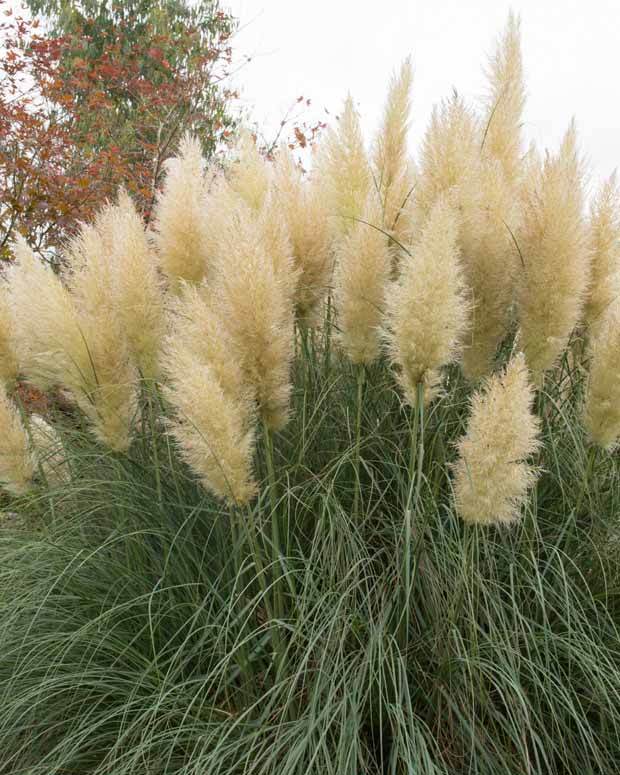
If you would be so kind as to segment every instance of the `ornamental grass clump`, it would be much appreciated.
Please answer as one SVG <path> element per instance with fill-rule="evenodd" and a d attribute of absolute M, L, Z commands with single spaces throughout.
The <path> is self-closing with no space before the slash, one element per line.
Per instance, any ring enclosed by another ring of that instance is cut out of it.
<path fill-rule="evenodd" d="M 477 108 L 456 94 L 437 105 L 417 155 L 408 152 L 412 75 L 409 60 L 392 77 L 379 130 L 367 146 L 352 98 L 317 146 L 308 172 L 289 146 L 263 152 L 248 132 L 208 163 L 197 139 L 183 137 L 149 220 L 123 190 L 75 234 L 51 266 L 18 238 L 0 291 L 0 773 L 119 775 L 327 775 L 596 775 L 617 772 L 620 755 L 620 559 L 617 518 L 620 511 L 620 306 L 617 297 L 620 202 L 612 177 L 584 213 L 583 168 L 572 127 L 558 151 L 523 150 L 524 92 L 519 20 L 511 15 L 488 66 L 488 88 Z"/>

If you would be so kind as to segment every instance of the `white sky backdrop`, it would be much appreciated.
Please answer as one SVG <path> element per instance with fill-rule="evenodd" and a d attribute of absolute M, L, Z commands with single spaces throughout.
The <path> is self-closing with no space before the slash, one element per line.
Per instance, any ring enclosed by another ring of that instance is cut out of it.
<path fill-rule="evenodd" d="M 242 91 L 243 102 L 268 139 L 275 135 L 280 120 L 297 95 L 312 98 L 312 116 L 324 117 L 323 108 L 337 114 L 348 91 L 352 93 L 361 114 L 364 130 L 369 140 L 379 120 L 390 75 L 406 56 L 412 55 L 414 74 L 411 150 L 415 154 L 433 104 L 456 88 L 467 100 L 475 100 L 485 91 L 484 66 L 511 8 L 521 16 L 523 51 L 528 96 L 524 127 L 525 135 L 543 148 L 555 148 L 573 115 L 576 119 L 582 148 L 591 165 L 593 184 L 608 176 L 620 162 L 620 0 L 390 0 L 311 0 L 307 3 L 291 0 L 222 0 L 240 20 L 241 28 L 232 44 L 237 52 L 254 58 L 237 73 L 235 81 Z"/>

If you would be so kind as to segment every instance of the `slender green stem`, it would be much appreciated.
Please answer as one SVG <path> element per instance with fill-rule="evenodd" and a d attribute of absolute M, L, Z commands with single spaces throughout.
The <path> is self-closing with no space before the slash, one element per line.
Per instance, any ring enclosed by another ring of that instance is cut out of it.
<path fill-rule="evenodd" d="M 240 618 L 243 616 L 245 597 L 243 593 L 245 581 L 243 542 L 240 522 L 241 516 L 238 510 L 233 507 L 230 510 L 230 522 L 233 545 L 233 552 L 232 591 L 239 587 L 239 592 L 236 598 L 238 605 Z M 248 644 L 245 639 L 245 629 L 242 618 L 239 633 L 239 644 L 238 648 L 239 660 L 239 670 L 241 681 L 241 690 L 244 706 L 249 708 L 253 703 L 252 690 L 254 686 L 254 678 L 250 660 Z"/>
<path fill-rule="evenodd" d="M 159 456 L 157 444 L 157 435 L 155 425 L 155 415 L 153 407 L 153 396 L 147 388 L 146 399 L 148 408 L 150 431 L 151 429 L 151 445 L 153 453 L 154 463 L 154 470 L 156 482 L 157 502 L 161 510 L 163 501 L 162 490 Z"/>
<path fill-rule="evenodd" d="M 354 475 L 355 485 L 353 507 L 353 516 L 355 520 L 359 520 L 359 508 L 361 484 L 360 475 L 360 464 L 362 412 L 363 390 L 365 378 L 365 367 L 361 364 L 357 366 L 357 395 L 356 418 L 356 436 L 354 456 Z"/>
<path fill-rule="evenodd" d="M 282 548 L 277 496 L 277 485 L 274 462 L 273 449 L 273 439 L 271 431 L 266 422 L 263 422 L 263 431 L 265 446 L 268 475 L 268 483 L 271 513 L 271 540 L 273 608 L 272 613 L 276 620 L 282 619 L 284 610 L 281 581 L 282 569 L 281 552 Z M 285 659 L 285 647 L 281 635 L 279 621 L 274 623 L 272 630 L 278 665 L 277 675 L 281 674 Z"/>
<path fill-rule="evenodd" d="M 401 575 L 403 582 L 403 601 L 402 605 L 403 615 L 400 620 L 399 635 L 401 646 L 405 648 L 410 625 L 410 617 L 411 599 L 413 583 L 412 572 L 413 561 L 417 564 L 417 556 L 423 537 L 421 529 L 415 547 L 412 547 L 413 528 L 414 518 L 418 510 L 422 478 L 422 470 L 424 455 L 424 383 L 418 383 L 416 390 L 416 405 L 414 409 L 410 440 L 409 481 L 409 486 L 404 514 L 403 535 L 404 542 Z"/>
<path fill-rule="evenodd" d="M 331 364 L 331 336 L 332 314 L 332 305 L 331 292 L 328 292 L 327 298 L 325 328 L 325 340 L 324 363 L 324 377 L 326 381 L 328 381 Z"/>
<path fill-rule="evenodd" d="M 277 492 L 277 485 L 274 462 L 273 449 L 273 439 L 271 431 L 266 423 L 263 420 L 263 431 L 265 446 L 268 477 L 268 486 L 271 510 L 272 540 L 272 552 L 274 567 L 279 566 L 280 562 L 281 541 L 278 509 Z"/>

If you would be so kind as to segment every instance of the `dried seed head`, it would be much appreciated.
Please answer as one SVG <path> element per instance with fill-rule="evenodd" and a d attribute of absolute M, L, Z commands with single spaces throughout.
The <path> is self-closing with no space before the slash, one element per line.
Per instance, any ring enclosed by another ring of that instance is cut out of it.
<path fill-rule="evenodd" d="M 428 221 L 417 243 L 412 246 L 411 255 L 402 258 L 400 279 L 390 288 L 387 300 L 388 343 L 391 358 L 398 370 L 400 382 L 409 403 L 416 405 L 418 384 L 424 386 L 426 400 L 430 400 L 436 393 L 440 378 L 440 369 L 458 355 L 467 323 L 468 311 L 457 242 L 458 226 L 454 212 L 445 200 L 440 199 L 433 208 Z"/>
<path fill-rule="evenodd" d="M 162 193 L 158 198 L 154 213 L 154 228 L 160 266 L 168 278 L 173 290 L 177 288 L 180 280 L 197 283 L 201 282 L 209 273 L 211 256 L 209 252 L 209 226 L 205 210 L 206 187 L 205 182 L 205 164 L 198 139 L 186 134 L 181 143 L 178 156 L 167 162 L 167 172 Z"/>
<path fill-rule="evenodd" d="M 598 327 L 599 332 L 591 344 L 592 355 L 584 408 L 584 422 L 592 441 L 599 446 L 608 449 L 614 448 L 620 435 L 620 302 L 616 302 L 608 309 Z"/>
<path fill-rule="evenodd" d="M 476 393 L 472 399 L 471 412 L 466 433 L 458 443 L 459 457 L 455 465 L 454 493 L 457 512 L 464 521 L 471 524 L 510 524 L 518 519 L 529 489 L 537 479 L 537 471 L 526 461 L 541 446 L 538 438 L 540 421 L 532 412 L 533 390 L 528 380 L 528 372 L 523 354 L 516 354 L 503 373 L 491 377 L 483 390 Z"/>
<path fill-rule="evenodd" d="M 353 229 L 356 218 L 361 217 L 366 207 L 371 185 L 371 170 L 364 144 L 358 114 L 350 95 L 346 101 L 337 129 L 330 129 L 320 149 L 316 164 L 323 189 L 323 194 L 330 217 L 330 222 L 335 239 L 339 239 Z"/>
<path fill-rule="evenodd" d="M 589 237 L 592 263 L 591 272 L 591 281 L 584 310 L 584 320 L 592 336 L 596 338 L 605 320 L 607 313 L 620 298 L 620 187 L 614 173 L 601 187 L 592 204 L 589 225 Z"/>
<path fill-rule="evenodd" d="M 36 468 L 36 464 L 30 448 L 28 435 L 21 419 L 20 414 L 9 398 L 4 387 L 0 385 L 0 486 L 8 492 L 14 495 L 20 495 L 27 491 L 31 484 Z"/>
<path fill-rule="evenodd" d="M 338 339 L 342 348 L 354 364 L 369 364 L 379 356 L 381 349 L 381 326 L 383 318 L 386 292 L 391 270 L 391 260 L 388 244 L 388 238 L 381 228 L 381 211 L 375 195 L 371 194 L 361 220 L 355 222 L 338 247 L 334 277 L 334 300 L 338 318 Z"/>
<path fill-rule="evenodd" d="M 485 131 L 483 143 L 484 153 L 499 162 L 509 183 L 514 183 L 518 181 L 521 169 L 522 141 L 521 136 L 522 116 L 525 103 L 525 92 L 521 51 L 520 20 L 511 11 L 506 26 L 488 66 L 489 91 L 484 119 Z"/>
<path fill-rule="evenodd" d="M 534 378 L 538 383 L 546 370 L 552 368 L 565 348 L 572 332 L 580 319 L 589 281 L 590 261 L 586 226 L 582 215 L 583 201 L 583 174 L 582 163 L 577 153 L 575 127 L 573 123 L 566 134 L 557 157 L 546 157 L 542 170 L 530 169 L 530 177 L 524 206 L 523 223 L 519 239 L 524 265 L 518 275 L 517 297 L 521 334 L 521 343 Z"/>

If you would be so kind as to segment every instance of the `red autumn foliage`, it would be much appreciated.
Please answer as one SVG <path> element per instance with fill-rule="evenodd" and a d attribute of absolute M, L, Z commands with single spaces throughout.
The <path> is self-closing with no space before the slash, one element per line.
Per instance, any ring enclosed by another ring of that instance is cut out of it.
<path fill-rule="evenodd" d="M 166 158 L 174 152 L 180 135 L 189 127 L 198 133 L 209 156 L 230 133 L 234 123 L 227 110 L 228 101 L 235 96 L 223 86 L 231 56 L 229 39 L 233 26 L 230 18 L 221 13 L 208 45 L 196 45 L 197 33 L 189 26 L 168 34 L 145 33 L 137 37 L 122 23 L 95 42 L 87 19 L 79 30 L 60 37 L 43 33 L 36 21 L 12 13 L 5 0 L 0 0 L 0 245 L 0 257 L 8 258 L 10 242 L 17 231 L 25 235 L 32 247 L 48 260 L 56 260 L 59 246 L 74 232 L 78 222 L 90 219 L 95 210 L 123 184 L 135 198 L 148 222 Z"/>

